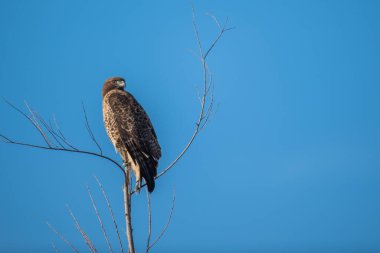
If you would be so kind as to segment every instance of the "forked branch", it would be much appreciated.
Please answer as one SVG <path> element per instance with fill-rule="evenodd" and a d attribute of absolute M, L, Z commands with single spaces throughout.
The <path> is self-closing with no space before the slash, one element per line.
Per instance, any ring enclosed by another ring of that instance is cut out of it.
<path fill-rule="evenodd" d="M 168 219 L 164 227 L 159 235 L 153 243 L 151 243 L 147 250 L 150 250 L 153 246 L 157 244 L 157 243 L 162 237 L 165 233 L 171 221 L 174 210 L 175 204 L 175 199 L 176 199 L 175 195 L 175 191 L 173 191 L 173 194 L 172 205 Z"/>
<path fill-rule="evenodd" d="M 76 153 L 89 155 L 101 158 L 107 160 L 111 162 L 119 168 L 125 176 L 124 168 L 117 162 L 113 159 L 109 157 L 102 154 L 100 146 L 99 149 L 100 153 L 89 151 L 79 149 L 71 144 L 67 140 L 59 129 L 57 124 L 57 129 L 55 129 L 50 125 L 46 124 L 46 121 L 38 114 L 28 106 L 27 106 L 31 115 L 28 115 L 20 109 L 9 102 L 5 100 L 5 102 L 28 120 L 36 129 L 41 135 L 46 145 L 33 144 L 22 142 L 16 141 L 4 135 L 0 134 L 0 140 L 4 142 L 4 143 L 22 146 L 33 148 L 40 149 L 55 151 L 60 151 L 72 153 Z M 87 118 L 86 112 L 84 109 L 84 116 L 86 120 L 86 128 L 90 135 L 95 144 L 98 142 L 93 137 L 92 131 L 88 123 Z M 59 139 L 64 142 L 68 146 L 63 146 L 62 142 L 56 141 Z"/>
<path fill-rule="evenodd" d="M 204 51 L 202 43 L 199 34 L 194 7 L 192 7 L 192 19 L 195 36 L 199 51 L 199 58 L 201 62 L 203 71 L 203 82 L 202 86 L 203 88 L 203 92 L 200 99 L 201 107 L 199 114 L 198 119 L 195 124 L 195 128 L 193 133 L 186 145 L 176 158 L 160 173 L 155 177 L 156 180 L 162 176 L 176 164 L 183 156 L 188 150 L 200 132 L 206 125 L 211 117 L 214 104 L 214 85 L 211 70 L 210 72 L 207 63 L 207 59 L 210 54 L 224 34 L 226 32 L 230 30 L 234 29 L 234 27 L 227 27 L 228 23 L 228 17 L 225 22 L 222 26 L 215 16 L 209 14 L 218 26 L 219 30 L 218 34 L 206 51 Z M 143 184 L 142 187 L 146 186 L 146 184 Z M 136 192 L 133 190 L 132 194 Z"/>

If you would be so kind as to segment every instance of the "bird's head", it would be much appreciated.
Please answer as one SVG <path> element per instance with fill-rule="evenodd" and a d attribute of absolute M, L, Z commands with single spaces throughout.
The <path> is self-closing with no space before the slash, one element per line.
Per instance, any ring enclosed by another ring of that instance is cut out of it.
<path fill-rule="evenodd" d="M 121 77 L 112 77 L 108 79 L 104 83 L 102 91 L 102 95 L 103 97 L 110 91 L 116 89 L 120 90 L 124 90 L 125 86 L 125 80 Z"/>

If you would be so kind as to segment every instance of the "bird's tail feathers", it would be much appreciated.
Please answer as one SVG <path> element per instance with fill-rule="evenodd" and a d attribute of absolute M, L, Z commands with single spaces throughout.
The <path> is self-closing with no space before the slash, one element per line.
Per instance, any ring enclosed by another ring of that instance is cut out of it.
<path fill-rule="evenodd" d="M 155 186 L 155 178 L 157 174 L 157 168 L 158 162 L 152 158 L 150 157 L 151 158 L 144 159 L 144 163 L 142 167 L 141 165 L 141 175 L 144 179 L 148 188 L 148 191 L 151 192 L 154 190 Z"/>

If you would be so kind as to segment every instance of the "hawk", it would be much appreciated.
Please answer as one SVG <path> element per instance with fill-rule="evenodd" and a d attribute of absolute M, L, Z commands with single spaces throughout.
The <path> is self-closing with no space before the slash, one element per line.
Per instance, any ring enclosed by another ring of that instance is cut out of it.
<path fill-rule="evenodd" d="M 146 112 L 133 96 L 125 90 L 125 80 L 120 77 L 111 77 L 105 81 L 102 90 L 103 117 L 106 130 L 109 137 L 117 153 L 119 153 L 123 160 L 123 165 L 128 169 L 132 168 L 136 178 L 136 190 L 140 190 L 142 182 L 140 178 L 144 178 L 149 192 L 153 192 L 155 185 L 154 179 L 157 174 L 158 161 L 161 156 L 161 149 L 155 132 L 151 122 Z"/>

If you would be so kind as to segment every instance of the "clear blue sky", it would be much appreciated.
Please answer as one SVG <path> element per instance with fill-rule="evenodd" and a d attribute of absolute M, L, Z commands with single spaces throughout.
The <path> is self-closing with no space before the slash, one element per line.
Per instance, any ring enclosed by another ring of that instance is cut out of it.
<path fill-rule="evenodd" d="M 165 222 L 170 210 L 172 190 L 176 189 L 177 201 L 172 223 L 163 239 L 151 252 L 380 252 L 380 98 L 380 1 L 194 1 L 205 46 L 217 32 L 214 22 L 203 13 L 210 12 L 222 19 L 227 16 L 236 29 L 226 34 L 211 56 L 209 64 L 214 74 L 218 112 L 181 162 L 158 182 L 153 197 L 154 238 Z M 161 168 L 168 164 L 184 146 L 192 132 L 199 108 L 195 87 L 200 85 L 202 67 L 190 51 L 197 49 L 191 23 L 191 5 L 186 1 L 26 1 L 1 0 L 0 5 L 0 95 L 22 107 L 24 100 L 46 117 L 56 115 L 66 135 L 81 148 L 95 150 L 83 126 L 81 103 L 85 103 L 94 132 L 108 155 L 118 159 L 103 129 L 101 109 L 101 87 L 106 78 L 117 75 L 126 77 L 128 90 L 135 95 L 148 112 L 155 126 L 163 151 Z M 121 185 L 123 180 L 119 171 L 110 163 L 91 157 L 34 150 L 0 144 L 0 252 L 54 252 L 50 245 L 53 240 L 63 253 L 70 251 L 44 224 L 48 221 L 85 253 L 85 246 L 65 208 L 68 203 L 101 252 L 106 252 L 106 247 L 86 190 L 86 183 L 90 186 L 107 221 L 107 230 L 113 230 L 92 174 L 96 174 L 104 183 L 120 225 L 124 229 Z M 27 123 L 4 103 L 0 103 L 0 132 L 23 141 L 41 143 L 41 139 Z M 137 249 L 141 252 L 145 244 L 147 225 L 145 194 L 135 197 L 133 214 Z"/>

